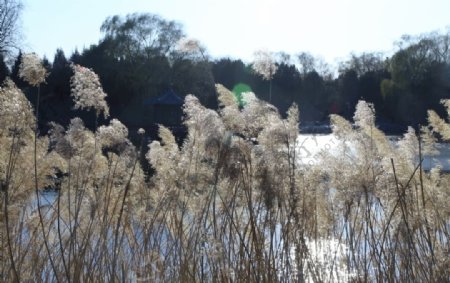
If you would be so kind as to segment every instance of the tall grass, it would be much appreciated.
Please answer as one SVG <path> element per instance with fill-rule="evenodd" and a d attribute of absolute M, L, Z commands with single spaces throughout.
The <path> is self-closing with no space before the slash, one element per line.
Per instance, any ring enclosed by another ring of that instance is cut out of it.
<path fill-rule="evenodd" d="M 241 109 L 231 92 L 218 85 L 220 109 L 216 111 L 203 107 L 193 95 L 186 96 L 184 111 L 188 135 L 180 147 L 169 129 L 160 126 L 159 140 L 150 142 L 146 157 L 155 172 L 148 177 L 138 161 L 145 148 L 131 145 L 126 127 L 115 119 L 93 132 L 85 128 L 81 119 L 73 119 L 67 129 L 54 123 L 48 135 L 34 134 L 35 119 L 32 108 L 21 92 L 9 80 L 0 91 L 0 110 L 1 252 L 0 281 L 114 282 L 449 282 L 450 177 L 436 168 L 426 173 L 421 166 L 423 155 L 432 153 L 435 135 L 445 126 L 438 128 L 434 122 L 419 132 L 410 129 L 398 144 L 391 143 L 385 135 L 374 126 L 374 108 L 364 101 L 358 104 L 354 119 L 356 127 L 338 115 L 331 118 L 338 149 L 317 154 L 314 164 L 303 165 L 298 140 L 298 108 L 292 105 L 284 120 L 273 106 L 259 100 L 252 93 L 244 94 L 244 105 Z M 95 98 L 82 78 L 77 83 L 88 88 L 72 85 L 76 102 L 91 101 L 91 107 L 98 111 L 108 106 L 95 99 L 104 99 L 103 91 Z M 54 185 L 61 182 L 50 201 L 44 201 L 43 187 Z M 35 169 L 39 197 L 33 194 Z"/>

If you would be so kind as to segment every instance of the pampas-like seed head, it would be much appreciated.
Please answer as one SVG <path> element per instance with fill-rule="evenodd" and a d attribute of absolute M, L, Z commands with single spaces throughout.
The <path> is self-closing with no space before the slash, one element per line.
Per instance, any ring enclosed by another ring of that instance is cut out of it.
<path fill-rule="evenodd" d="M 75 104 L 74 109 L 94 109 L 98 115 L 102 112 L 105 118 L 109 116 L 109 108 L 105 100 L 107 94 L 103 91 L 98 75 L 90 69 L 83 67 L 79 65 L 72 65 L 72 67 L 74 74 L 71 79 L 71 95 L 74 99 Z"/>
<path fill-rule="evenodd" d="M 35 53 L 29 53 L 27 54 L 23 54 L 21 63 L 19 69 L 19 77 L 23 78 L 28 83 L 33 86 L 37 86 L 45 81 L 46 75 L 47 77 L 47 72 L 40 59 Z"/>
<path fill-rule="evenodd" d="M 277 71 L 278 67 L 275 63 L 273 56 L 269 51 L 265 50 L 259 50 L 254 53 L 255 60 L 252 66 L 255 73 L 259 75 L 265 80 L 271 80 Z"/>

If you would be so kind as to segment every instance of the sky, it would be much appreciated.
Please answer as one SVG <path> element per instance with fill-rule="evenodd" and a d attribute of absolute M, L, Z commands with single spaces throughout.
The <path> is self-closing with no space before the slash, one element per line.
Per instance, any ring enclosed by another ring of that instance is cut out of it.
<path fill-rule="evenodd" d="M 446 32 L 450 27 L 450 0 L 251 0 L 61 0 L 22 0 L 24 5 L 22 17 L 23 47 L 25 52 L 34 52 L 52 61 L 57 48 L 62 48 L 68 58 L 76 48 L 80 51 L 99 41 L 102 37 L 100 26 L 109 15 L 125 15 L 136 12 L 145 12 L 157 14 L 168 20 L 173 20 L 181 23 L 187 36 L 200 40 L 212 57 L 217 58 L 223 57 L 240 58 L 247 62 L 251 61 L 256 50 L 265 49 L 275 52 L 282 51 L 292 55 L 305 52 L 321 57 L 330 64 L 343 60 L 352 52 L 358 54 L 365 52 L 393 52 L 395 42 L 404 34 L 416 35 L 434 31 Z"/>

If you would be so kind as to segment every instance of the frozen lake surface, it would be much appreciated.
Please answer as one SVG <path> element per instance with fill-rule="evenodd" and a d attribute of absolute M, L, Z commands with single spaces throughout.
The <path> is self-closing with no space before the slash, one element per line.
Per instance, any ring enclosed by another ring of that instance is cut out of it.
<path fill-rule="evenodd" d="M 300 134 L 298 144 L 301 162 L 303 164 L 315 164 L 317 160 L 316 154 L 322 151 L 327 151 L 333 153 L 337 148 L 339 141 L 333 134 L 318 135 L 310 134 Z M 442 171 L 450 172 L 450 144 L 438 143 L 435 148 L 439 151 L 439 154 L 435 156 L 424 156 L 423 166 L 424 170 L 429 170 L 434 167 L 440 166 Z M 398 135 L 389 137 L 394 144 L 398 139 Z"/>
<path fill-rule="evenodd" d="M 322 279 L 326 282 L 351 282 L 357 275 L 357 271 L 347 266 L 347 259 L 350 252 L 347 244 L 344 239 L 340 240 L 332 238 L 305 239 L 305 244 L 311 257 L 304 262 L 313 265 L 320 273 Z M 337 150 L 340 142 L 334 135 L 330 134 L 323 135 L 303 134 L 299 136 L 298 146 L 297 146 L 302 164 L 314 164 L 319 161 L 316 155 L 322 151 L 327 151 L 331 153 Z M 436 144 L 440 154 L 436 156 L 425 156 L 423 166 L 427 170 L 436 166 L 441 166 L 442 170 L 450 172 L 450 144 Z M 44 212 L 51 209 L 56 209 L 55 201 L 57 197 L 57 192 L 52 191 L 48 191 L 40 194 L 41 206 Z M 274 246 L 283 247 L 283 237 L 281 227 L 278 223 L 274 240 Z M 303 272 L 304 282 L 314 282 L 315 274 L 307 268 L 306 263 Z M 294 263 L 295 261 L 295 249 L 292 248 L 290 254 Z M 32 211 L 38 206 L 34 195 Z M 395 144 L 398 139 L 395 135 L 389 138 Z M 296 262 L 290 268 L 297 269 Z M 284 270 L 284 265 L 280 270 Z M 167 237 L 168 234 L 163 237 Z"/>

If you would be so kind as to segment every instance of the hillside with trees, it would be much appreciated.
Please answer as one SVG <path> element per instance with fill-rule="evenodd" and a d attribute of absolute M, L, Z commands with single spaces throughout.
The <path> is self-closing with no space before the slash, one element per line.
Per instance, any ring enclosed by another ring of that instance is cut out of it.
<path fill-rule="evenodd" d="M 82 116 L 90 127 L 94 127 L 93 114 L 85 111 L 71 112 L 70 91 L 71 63 L 79 64 L 92 69 L 98 74 L 108 96 L 112 117 L 118 118 L 131 128 L 152 128 L 151 122 L 144 117 L 151 115 L 143 102 L 159 95 L 170 89 L 182 98 L 188 94 L 195 94 L 205 106 L 217 109 L 217 95 L 214 88 L 214 83 L 220 83 L 240 95 L 240 86 L 257 94 L 260 99 L 270 102 L 284 113 L 293 102 L 300 106 L 302 124 L 306 126 L 328 124 L 330 114 L 339 114 L 349 119 L 355 109 L 356 102 L 361 99 L 373 103 L 377 110 L 377 124 L 388 132 L 399 133 L 405 130 L 407 125 L 417 126 L 425 123 L 427 109 L 435 109 L 442 115 L 444 110 L 439 101 L 450 97 L 450 33 L 432 33 L 416 36 L 404 36 L 396 44 L 396 51 L 390 56 L 379 53 L 350 54 L 346 60 L 339 63 L 338 69 L 334 70 L 322 60 L 304 52 L 292 55 L 281 52 L 271 54 L 277 69 L 269 82 L 254 72 L 252 67 L 255 62 L 244 62 L 239 59 L 209 57 L 204 46 L 194 40 L 186 42 L 186 36 L 181 25 L 152 14 L 136 13 L 125 17 L 113 16 L 106 19 L 101 27 L 103 35 L 99 42 L 81 51 L 76 51 L 68 56 L 58 48 L 52 61 L 42 58 L 49 75 L 42 90 L 44 105 L 41 127 L 45 131 L 47 122 L 54 120 L 66 126 L 74 115 Z M 3 62 L 0 79 L 9 74 L 18 86 L 25 86 L 17 74 L 21 56 L 19 52 L 10 73 Z M 25 92 L 30 96 L 34 90 L 30 89 Z"/>

